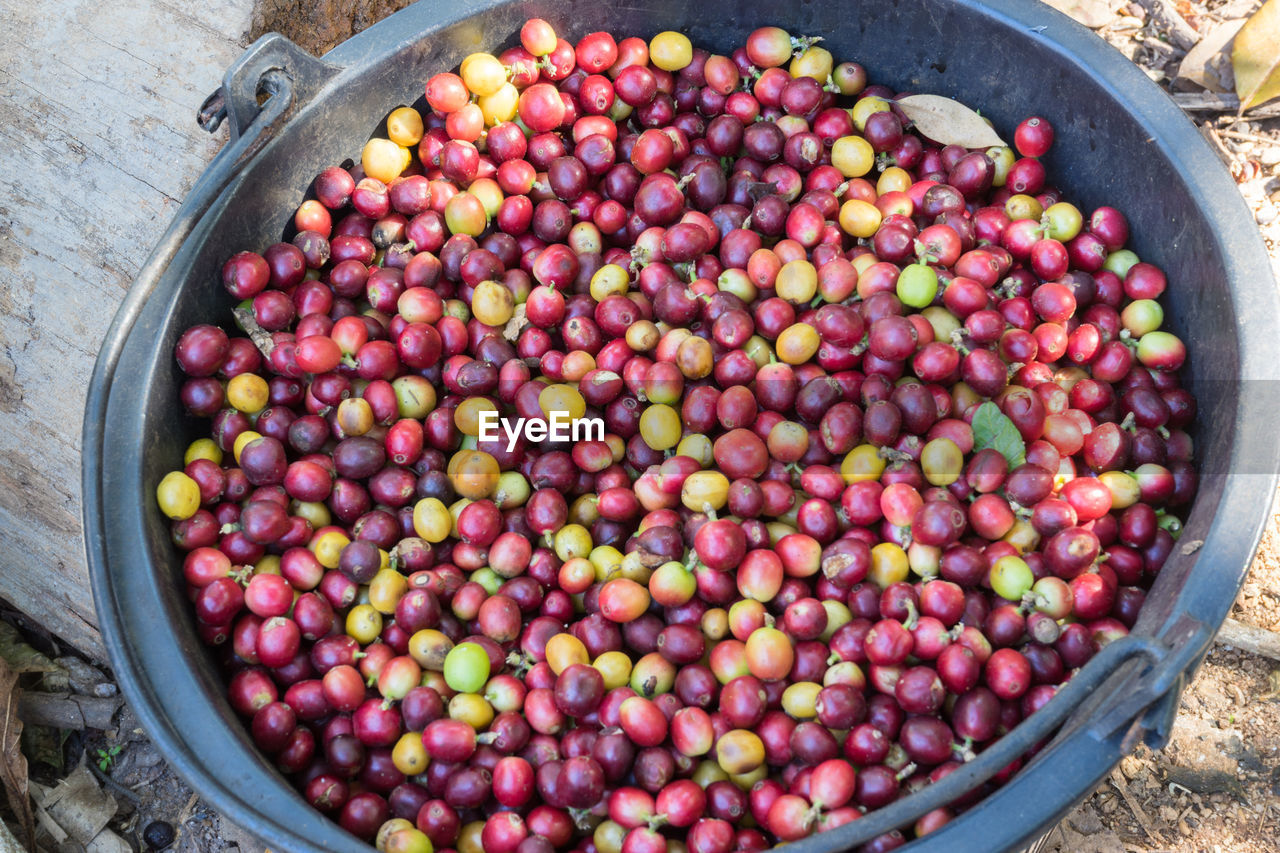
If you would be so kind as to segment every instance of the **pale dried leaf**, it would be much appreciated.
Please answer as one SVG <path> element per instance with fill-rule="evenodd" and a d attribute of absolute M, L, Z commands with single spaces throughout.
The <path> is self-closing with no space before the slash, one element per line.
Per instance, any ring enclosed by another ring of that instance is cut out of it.
<path fill-rule="evenodd" d="M 1046 4 L 1067 15 L 1083 25 L 1093 29 L 1101 27 L 1115 20 L 1116 16 L 1114 9 L 1119 4 L 1108 0 L 1043 0 Z"/>
<path fill-rule="evenodd" d="M 103 832 L 118 806 L 113 796 L 102 790 L 95 778 L 83 762 L 52 789 L 37 785 L 33 787 L 37 807 L 42 813 L 42 823 L 47 824 L 50 820 L 78 844 L 87 845 Z"/>
<path fill-rule="evenodd" d="M 1225 86 L 1220 73 L 1220 60 L 1230 55 L 1230 43 L 1246 22 L 1242 19 L 1221 23 L 1208 33 L 1186 54 L 1178 68 L 1178 78 L 1188 81 L 1208 90 L 1225 93 L 1230 89 Z"/>
<path fill-rule="evenodd" d="M 0 776 L 10 809 L 18 819 L 23 836 L 29 848 L 34 849 L 35 824 L 29 796 L 28 765 L 20 746 L 22 723 L 18 716 L 18 675 L 0 658 L 0 738 Z"/>
<path fill-rule="evenodd" d="M 132 853 L 132 848 L 123 838 L 110 829 L 104 829 L 86 845 L 86 853 Z"/>
<path fill-rule="evenodd" d="M 524 304 L 520 304 L 515 307 L 512 317 L 507 323 L 503 331 L 503 337 L 510 342 L 514 343 L 518 338 L 522 330 L 528 323 L 526 312 L 526 308 Z"/>
<path fill-rule="evenodd" d="M 940 96 L 924 94 L 907 96 L 899 99 L 895 102 L 922 134 L 943 145 L 953 144 L 972 149 L 981 149 L 1006 144 L 995 131 L 977 112 L 954 100 Z"/>
<path fill-rule="evenodd" d="M 1245 24 L 1235 38 L 1232 53 L 1232 61 L 1235 77 L 1235 87 L 1243 111 L 1280 95 L 1280 0 L 1268 0 Z"/>

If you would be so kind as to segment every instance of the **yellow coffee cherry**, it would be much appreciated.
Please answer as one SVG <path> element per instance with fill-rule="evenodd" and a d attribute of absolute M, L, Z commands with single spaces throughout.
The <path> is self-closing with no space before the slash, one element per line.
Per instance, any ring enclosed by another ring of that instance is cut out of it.
<path fill-rule="evenodd" d="M 198 459 L 206 459 L 220 465 L 224 457 L 222 449 L 211 438 L 202 438 L 194 441 L 190 444 L 184 454 L 184 466 Z"/>
<path fill-rule="evenodd" d="M 499 184 L 493 178 L 477 178 L 468 185 L 467 192 L 478 200 L 487 218 L 491 220 L 498 213 L 505 196 Z"/>
<path fill-rule="evenodd" d="M 891 108 L 888 102 L 878 97 L 871 96 L 862 98 L 856 102 L 851 111 L 851 117 L 856 128 L 860 131 L 864 130 L 867 119 L 874 113 L 889 111 Z"/>
<path fill-rule="evenodd" d="M 831 163 L 847 178 L 861 177 L 871 171 L 875 163 L 875 151 L 864 137 L 850 135 L 836 139 L 831 152 Z"/>
<path fill-rule="evenodd" d="M 624 268 L 617 264 L 608 264 L 603 266 L 593 274 L 590 283 L 590 291 L 592 298 L 599 302 L 611 295 L 625 295 L 628 289 L 630 278 L 629 274 Z"/>
<path fill-rule="evenodd" d="M 832 73 L 834 65 L 832 54 L 824 48 L 815 45 L 808 48 L 793 58 L 788 69 L 793 78 L 809 77 L 825 84 Z"/>
<path fill-rule="evenodd" d="M 460 67 L 460 75 L 469 90 L 479 97 L 492 95 L 500 90 L 507 81 L 506 69 L 498 58 L 488 53 L 473 53 L 463 60 Z"/>
<path fill-rule="evenodd" d="M 471 397 L 464 400 L 454 411 L 454 421 L 456 426 L 466 436 L 478 436 L 480 432 L 481 418 L 488 418 L 490 423 L 496 423 L 494 417 L 499 411 L 497 405 L 487 397 Z"/>
<path fill-rule="evenodd" d="M 513 84 L 506 82 L 490 95 L 477 97 L 477 105 L 481 111 L 485 125 L 491 127 L 503 122 L 513 120 L 518 112 L 519 92 Z"/>
<path fill-rule="evenodd" d="M 779 297 L 795 304 L 806 303 L 812 300 L 817 291 L 818 278 L 816 269 L 812 263 L 804 259 L 796 259 L 784 264 L 778 274 L 775 289 Z"/>
<path fill-rule="evenodd" d="M 838 218 L 841 229 L 851 236 L 859 238 L 869 238 L 874 236 L 880 225 L 882 217 L 880 210 L 870 203 L 859 199 L 852 199 L 844 203 L 840 208 Z"/>
<path fill-rule="evenodd" d="M 876 185 L 877 196 L 892 191 L 898 191 L 905 192 L 913 182 L 911 175 L 905 170 L 896 166 L 892 166 L 885 169 L 877 180 Z"/>
<path fill-rule="evenodd" d="M 886 461 L 879 456 L 878 450 L 874 445 L 864 444 L 856 447 L 847 454 L 841 465 L 841 472 L 847 484 L 851 485 L 866 480 L 878 480 L 886 467 Z"/>
<path fill-rule="evenodd" d="M 554 673 L 558 675 L 565 669 L 574 664 L 588 664 L 590 660 L 586 647 L 578 638 L 566 633 L 561 633 L 552 636 L 545 646 L 545 655 L 546 661 Z"/>
<path fill-rule="evenodd" d="M 406 148 L 416 145 L 421 141 L 424 130 L 423 119 L 419 112 L 414 108 L 406 106 L 394 109 L 387 119 L 387 133 L 391 141 Z"/>
<path fill-rule="evenodd" d="M 413 524 L 416 534 L 423 539 L 432 543 L 439 543 L 448 538 L 453 523 L 448 509 L 438 498 L 423 498 L 415 504 L 413 516 Z"/>
<path fill-rule="evenodd" d="M 687 477 L 682 487 L 681 500 L 684 506 L 696 512 L 706 512 L 708 508 L 716 512 L 725 506 L 730 482 L 723 473 L 713 470 L 695 471 Z"/>
<path fill-rule="evenodd" d="M 411 161 L 411 156 L 408 148 L 388 139 L 375 138 L 368 141 L 364 146 L 361 157 L 361 163 L 367 175 L 388 184 L 408 167 Z"/>
<path fill-rule="evenodd" d="M 546 418 L 550 419 L 553 412 L 565 413 L 560 416 L 566 416 L 570 419 L 579 419 L 585 415 L 586 407 L 585 399 L 576 387 L 566 384 L 554 384 L 549 386 L 541 391 L 539 397 L 539 406 Z"/>
<path fill-rule="evenodd" d="M 455 491 L 461 496 L 470 500 L 479 500 L 493 495 L 498 485 L 500 470 L 497 460 L 489 453 L 479 450 L 467 449 L 455 454 L 456 464 L 451 466 L 450 479 Z"/>
<path fill-rule="evenodd" d="M 269 399 L 269 387 L 265 379 L 255 373 L 242 373 L 234 377 L 228 382 L 226 391 L 228 403 L 237 410 L 247 414 L 252 414 L 262 410 L 266 406 Z"/>
<path fill-rule="evenodd" d="M 182 520 L 192 517 L 200 508 L 200 491 L 196 481 L 181 471 L 172 471 L 161 480 L 157 487 L 157 500 L 161 510 L 169 519 Z"/>
<path fill-rule="evenodd" d="M 472 298 L 472 311 L 475 318 L 486 325 L 499 326 L 506 324 L 512 317 L 515 305 L 514 293 L 505 285 L 491 280 L 486 280 L 477 284 Z"/>
<path fill-rule="evenodd" d="M 645 443 L 654 450 L 663 451 L 676 446 L 680 441 L 682 426 L 678 412 L 673 408 L 665 404 L 655 404 L 647 407 L 641 415 L 639 425 L 640 434 Z"/>
<path fill-rule="evenodd" d="M 408 590 L 407 579 L 399 572 L 390 568 L 382 568 L 373 578 L 369 586 L 370 604 L 378 611 L 383 614 L 391 614 L 395 612 L 396 606 L 400 600 Z"/>
<path fill-rule="evenodd" d="M 692 61 L 692 45 L 690 39 L 682 33 L 671 31 L 664 31 L 655 36 L 651 41 L 649 47 L 650 61 L 656 66 L 666 71 L 675 72 L 681 70 Z"/>
<path fill-rule="evenodd" d="M 452 719 L 457 719 L 467 723 L 478 731 L 482 731 L 489 726 L 495 715 L 493 707 L 481 695 L 470 693 L 459 693 L 450 700 L 448 707 L 448 716 Z"/>
<path fill-rule="evenodd" d="M 330 530 L 320 534 L 312 539 L 309 546 L 322 566 L 328 569 L 334 569 L 338 567 L 342 550 L 350 543 L 350 539 L 342 532 L 335 530 Z"/>
<path fill-rule="evenodd" d="M 590 533 L 587 528 L 579 524 L 570 524 L 564 526 L 553 535 L 555 552 L 562 561 L 566 561 L 575 557 L 586 557 L 591 553 L 593 545 Z"/>
<path fill-rule="evenodd" d="M 410 776 L 425 772 L 430 760 L 423 745 L 420 732 L 407 732 L 402 735 L 393 748 L 392 753 L 393 763 L 400 772 Z"/>
<path fill-rule="evenodd" d="M 383 623 L 382 614 L 370 604 L 360 604 L 353 607 L 347 615 L 345 623 L 345 632 L 363 644 L 373 642 L 381 634 Z"/>
<path fill-rule="evenodd" d="M 806 323 L 796 323 L 783 330 L 776 342 L 775 346 L 778 358 L 785 363 L 795 365 L 803 364 L 815 355 L 821 343 L 820 337 L 814 327 Z"/>
<path fill-rule="evenodd" d="M 883 590 L 893 583 L 905 581 L 909 575 L 909 562 L 905 551 L 894 542 L 882 542 L 871 548 L 871 567 L 867 577 Z"/>

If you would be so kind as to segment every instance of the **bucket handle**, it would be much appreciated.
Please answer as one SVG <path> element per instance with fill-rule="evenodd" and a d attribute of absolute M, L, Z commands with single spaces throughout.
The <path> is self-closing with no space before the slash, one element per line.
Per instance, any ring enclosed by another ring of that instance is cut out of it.
<path fill-rule="evenodd" d="M 313 56 L 279 33 L 269 33 L 259 38 L 226 71 L 220 88 L 206 98 L 197 113 L 197 123 L 205 130 L 211 133 L 217 130 L 224 120 L 229 120 L 230 141 L 234 143 L 249 126 L 265 105 L 262 101 L 262 95 L 272 96 L 278 88 L 280 75 L 288 77 L 294 109 L 299 108 L 309 102 L 324 85 L 342 69 L 338 66 Z"/>
<path fill-rule="evenodd" d="M 1202 623 L 1190 618 L 1180 621 L 1165 639 L 1132 634 L 1108 644 L 1094 658 L 1058 690 L 1052 701 L 973 758 L 942 779 L 844 826 L 787 845 L 792 853 L 826 853 L 832 849 L 848 849 L 910 823 L 930 811 L 948 805 L 991 778 L 1049 737 L 1098 689 L 1125 665 L 1136 664 L 1144 675 L 1128 700 L 1103 716 L 1099 723 L 1085 728 L 1086 735 L 1101 741 L 1128 724 L 1125 749 L 1130 749 L 1149 731 L 1158 728 L 1147 723 L 1146 709 L 1161 710 L 1171 695 L 1176 700 L 1179 675 L 1189 663 L 1180 652 L 1194 646 L 1194 636 L 1207 629 Z"/>

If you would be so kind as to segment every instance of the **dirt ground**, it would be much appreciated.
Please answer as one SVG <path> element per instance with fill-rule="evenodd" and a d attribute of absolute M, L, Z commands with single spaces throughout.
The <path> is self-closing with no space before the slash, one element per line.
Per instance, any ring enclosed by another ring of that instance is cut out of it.
<path fill-rule="evenodd" d="M 1158 754 L 1141 747 L 1047 837 L 1041 849 L 1053 853 L 1245 853 L 1280 849 L 1280 662 L 1242 652 L 1219 643 L 1184 693 L 1170 745 Z M 125 706 L 101 728 L 75 732 L 31 725 L 23 743 L 33 783 L 56 794 L 60 780 L 78 778 L 101 799 L 86 826 L 71 826 L 91 811 L 91 796 L 40 809 L 42 850 L 150 850 L 144 832 L 155 821 L 173 828 L 176 837 L 166 848 L 187 853 L 262 852 L 263 845 L 209 808 L 167 767 Z M 1172 92 L 1204 92 L 1178 72 L 1186 52 L 1180 44 L 1207 36 L 1220 22 L 1244 19 L 1260 6 L 1260 0 L 1212 0 L 1206 3 L 1168 0 L 1126 4 L 1101 0 L 1053 0 L 1053 4 L 1085 23 Z M 1230 168 L 1253 212 L 1280 276 L 1280 118 L 1238 118 L 1233 110 L 1189 112 Z M 319 53 L 404 5 L 406 0 L 330 0 L 315 4 L 284 0 L 261 0 L 247 43 L 264 31 L 279 30 Z M 1232 617 L 1246 624 L 1280 633 L 1280 507 L 1278 503 Z M 66 651 L 20 614 L 0 609 L 0 619 L 15 627 L 33 652 L 50 661 Z M 88 670 L 67 686 L 72 694 L 108 701 L 116 694 L 108 672 Z M 1205 77 L 1230 91 L 1220 60 L 1205 64 Z M 149 830 L 164 836 L 164 825 Z"/>

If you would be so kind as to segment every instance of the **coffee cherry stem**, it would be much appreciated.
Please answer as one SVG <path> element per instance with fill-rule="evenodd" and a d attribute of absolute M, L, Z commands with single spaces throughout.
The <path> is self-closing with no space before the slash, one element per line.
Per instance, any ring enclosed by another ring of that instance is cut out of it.
<path fill-rule="evenodd" d="M 903 627 L 909 631 L 916 626 L 920 615 L 916 606 L 909 598 L 905 602 L 905 608 L 907 612 L 907 618 L 902 623 Z"/>
<path fill-rule="evenodd" d="M 904 452 L 888 446 L 884 446 L 877 449 L 877 455 L 888 462 L 893 463 L 901 463 L 903 464 L 914 461 L 910 455 Z"/>
<path fill-rule="evenodd" d="M 820 36 L 800 36 L 791 38 L 791 43 L 793 51 L 793 55 L 799 55 L 818 43 L 824 41 L 824 37 Z"/>
<path fill-rule="evenodd" d="M 963 356 L 968 355 L 970 351 L 966 344 L 967 336 L 962 328 L 958 328 L 951 331 L 950 336 L 950 341 L 957 351 Z"/>

